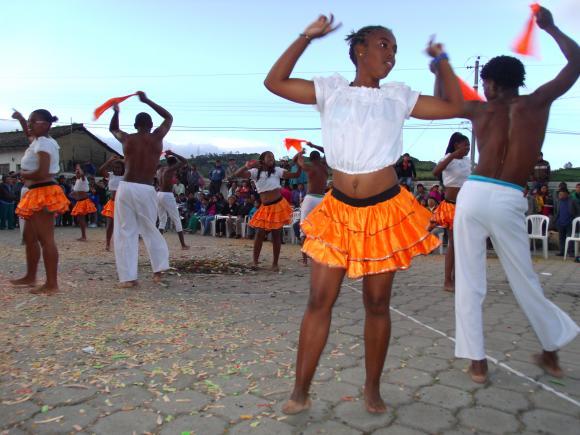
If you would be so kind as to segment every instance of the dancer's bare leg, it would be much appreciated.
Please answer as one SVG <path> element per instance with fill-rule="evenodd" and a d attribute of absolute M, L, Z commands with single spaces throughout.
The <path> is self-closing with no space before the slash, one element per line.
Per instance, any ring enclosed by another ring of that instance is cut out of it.
<path fill-rule="evenodd" d="M 454 252 L 453 231 L 449 229 L 448 234 L 448 246 L 445 259 L 445 273 L 444 290 L 450 292 L 454 292 Z"/>
<path fill-rule="evenodd" d="M 107 217 L 106 241 L 106 250 L 110 252 L 110 243 L 112 238 L 114 227 L 114 219 Z"/>
<path fill-rule="evenodd" d="M 345 271 L 344 269 L 334 268 L 312 261 L 312 268 L 309 301 L 301 325 L 296 366 L 296 376 L 294 388 L 290 398 L 283 406 L 282 411 L 287 414 L 296 414 L 310 408 L 309 390 L 320 356 L 327 341 L 331 320 L 332 308 L 338 296 Z"/>
<path fill-rule="evenodd" d="M 34 286 L 36 283 L 37 270 L 41 252 L 36 229 L 31 223 L 31 220 L 27 220 L 24 227 L 23 240 L 25 244 L 26 258 L 26 273 L 24 277 L 18 279 L 10 280 L 10 284 L 17 286 Z"/>
<path fill-rule="evenodd" d="M 81 241 L 87 241 L 86 232 L 87 225 L 86 216 L 84 215 L 80 215 L 77 217 L 79 226 L 81 230 L 81 237 L 76 240 Z"/>
<path fill-rule="evenodd" d="M 180 242 L 182 250 L 189 250 L 190 248 L 185 242 L 184 238 L 184 234 L 183 231 L 179 231 L 181 232 L 178 232 L 178 235 Z"/>
<path fill-rule="evenodd" d="M 263 242 L 266 236 L 266 234 L 265 230 L 261 229 L 257 229 L 256 232 L 254 241 L 253 252 L 253 265 L 254 267 L 258 267 L 260 253 L 262 248 Z"/>
<path fill-rule="evenodd" d="M 385 274 L 369 275 L 363 278 L 363 299 L 366 313 L 364 330 L 365 346 L 365 356 L 366 378 L 364 392 L 365 405 L 368 412 L 373 413 L 386 413 L 386 406 L 380 394 L 380 381 L 389 344 L 391 331 L 391 323 L 389 306 L 394 273 L 383 273 Z"/>
<path fill-rule="evenodd" d="M 279 269 L 278 262 L 281 248 L 282 234 L 282 230 L 281 229 L 277 230 L 273 230 L 271 234 L 272 234 L 273 251 L 273 257 L 272 270 L 276 272 L 280 270 Z"/>
<path fill-rule="evenodd" d="M 38 212 L 33 215 L 30 222 L 36 229 L 39 242 L 42 249 L 42 253 L 46 275 L 46 281 L 44 285 L 30 292 L 38 295 L 38 293 L 53 294 L 59 291 L 57 275 L 58 265 L 58 252 L 54 237 L 54 214 L 47 212 Z"/>

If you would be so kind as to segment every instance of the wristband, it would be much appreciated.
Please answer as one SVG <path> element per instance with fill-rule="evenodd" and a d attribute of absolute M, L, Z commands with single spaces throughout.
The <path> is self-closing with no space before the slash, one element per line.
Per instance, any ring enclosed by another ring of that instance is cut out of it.
<path fill-rule="evenodd" d="M 311 42 L 313 38 L 311 38 L 313 37 L 304 33 L 300 33 L 299 36 L 304 38 L 309 42 Z"/>
<path fill-rule="evenodd" d="M 436 66 L 443 60 L 449 60 L 449 57 L 447 53 L 443 52 L 433 58 L 432 63 L 432 64 Z"/>

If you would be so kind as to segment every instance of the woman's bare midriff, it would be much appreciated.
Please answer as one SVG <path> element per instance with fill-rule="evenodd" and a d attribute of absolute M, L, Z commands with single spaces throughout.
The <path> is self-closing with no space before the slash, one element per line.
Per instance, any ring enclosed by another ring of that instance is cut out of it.
<path fill-rule="evenodd" d="M 33 185 L 40 184 L 44 183 L 55 182 L 54 178 L 52 176 L 44 179 L 38 180 L 30 180 L 28 179 L 24 181 L 25 186 L 28 187 L 32 186 Z"/>
<path fill-rule="evenodd" d="M 282 196 L 280 190 L 281 189 L 274 189 L 274 190 L 262 192 L 260 194 L 260 199 L 262 203 L 262 204 L 266 204 L 275 202 L 276 201 Z"/>
<path fill-rule="evenodd" d="M 461 188 L 455 187 L 446 187 L 445 190 L 445 199 L 451 201 L 456 201 L 457 196 L 460 189 Z"/>
<path fill-rule="evenodd" d="M 378 171 L 361 174 L 349 174 L 343 173 L 337 170 L 333 170 L 333 186 L 346 195 L 352 198 L 364 199 L 381 193 L 398 184 L 398 178 L 393 166 L 389 166 Z"/>

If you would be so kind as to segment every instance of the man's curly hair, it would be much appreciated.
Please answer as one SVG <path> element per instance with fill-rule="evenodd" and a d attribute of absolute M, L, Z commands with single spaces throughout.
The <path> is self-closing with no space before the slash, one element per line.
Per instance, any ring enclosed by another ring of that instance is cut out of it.
<path fill-rule="evenodd" d="M 509 89 L 518 88 L 524 85 L 525 75 L 525 71 L 524 66 L 520 60 L 510 56 L 498 56 L 491 59 L 482 69 L 480 76 L 483 80 L 491 80 L 498 86 L 502 88 Z"/>
<path fill-rule="evenodd" d="M 357 60 L 355 50 L 355 46 L 359 44 L 366 45 L 366 39 L 369 34 L 375 31 L 380 30 L 386 31 L 392 34 L 392 30 L 383 26 L 375 25 L 373 26 L 366 26 L 362 28 L 357 31 L 352 31 L 344 40 L 349 43 L 349 56 L 354 65 L 357 66 Z"/>

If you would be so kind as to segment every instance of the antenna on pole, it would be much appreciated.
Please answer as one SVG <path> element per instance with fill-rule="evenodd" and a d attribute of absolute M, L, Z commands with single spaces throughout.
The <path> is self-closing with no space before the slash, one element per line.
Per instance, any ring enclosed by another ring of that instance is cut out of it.
<path fill-rule="evenodd" d="M 475 166 L 476 144 L 476 138 L 475 131 L 473 125 L 472 125 L 471 148 L 471 164 L 472 170 Z M 475 63 L 475 70 L 474 83 L 473 87 L 476 92 L 478 91 L 479 73 L 480 60 L 480 56 L 477 56 Z"/>

